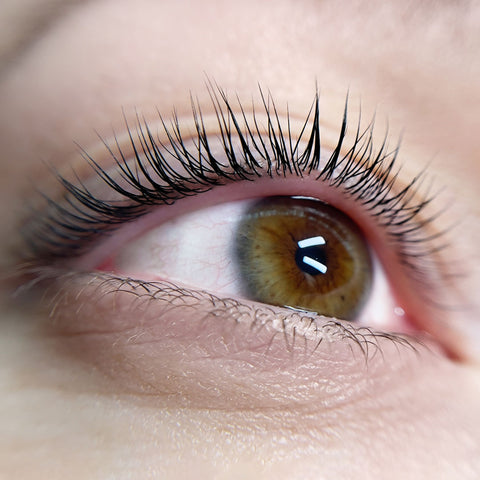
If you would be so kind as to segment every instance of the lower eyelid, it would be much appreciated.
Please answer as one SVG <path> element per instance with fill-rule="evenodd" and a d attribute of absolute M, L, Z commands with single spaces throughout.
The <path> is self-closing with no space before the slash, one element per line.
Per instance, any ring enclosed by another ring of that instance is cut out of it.
<path fill-rule="evenodd" d="M 205 293 L 162 282 L 148 283 L 102 275 L 72 273 L 61 275 L 51 285 L 54 295 L 51 299 L 49 329 L 66 352 L 90 364 L 109 378 L 108 384 L 117 392 L 143 394 L 156 403 L 170 402 L 202 408 L 227 408 L 224 398 L 230 398 L 236 408 L 266 407 L 298 407 L 304 404 L 333 406 L 356 392 L 361 382 L 371 382 L 373 387 L 395 389 L 392 373 L 420 367 L 420 359 L 434 358 L 425 346 L 417 341 L 410 341 L 403 337 L 383 334 L 376 335 L 366 328 L 354 329 L 351 324 L 337 322 L 321 317 L 310 317 L 283 309 L 222 299 Z M 304 385 L 315 386 L 306 393 Z"/>

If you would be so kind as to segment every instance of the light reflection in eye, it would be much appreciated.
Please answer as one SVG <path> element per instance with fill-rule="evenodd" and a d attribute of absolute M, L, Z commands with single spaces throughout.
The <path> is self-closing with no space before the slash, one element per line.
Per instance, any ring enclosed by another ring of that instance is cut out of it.
<path fill-rule="evenodd" d="M 296 263 L 304 270 L 311 275 L 315 275 L 319 273 L 324 274 L 328 271 L 328 267 L 324 264 L 327 262 L 323 259 L 323 263 L 311 257 L 314 255 L 316 256 L 319 254 L 314 254 L 310 253 L 311 256 L 305 256 L 307 255 L 302 256 L 301 262 L 297 260 Z M 305 265 L 313 268 L 307 269 Z"/>
<path fill-rule="evenodd" d="M 297 265 L 311 275 L 324 274 L 328 271 L 325 250 L 317 247 L 324 246 L 326 242 L 323 236 L 318 236 L 309 238 L 298 241 L 297 244 L 298 248 L 295 254 L 295 258 Z M 310 270 L 307 266 L 312 267 Z"/>
<path fill-rule="evenodd" d="M 313 268 L 311 270 L 307 270 L 305 266 L 301 264 L 301 268 L 311 275 L 315 275 L 319 273 L 324 274 L 328 271 L 328 267 L 325 264 L 327 260 L 323 260 L 324 263 L 319 262 L 321 261 L 316 260 L 310 256 L 302 256 L 302 264 L 308 265 Z M 313 254 L 309 253 L 316 256 L 319 254 Z M 297 265 L 301 262 L 297 261 Z"/>

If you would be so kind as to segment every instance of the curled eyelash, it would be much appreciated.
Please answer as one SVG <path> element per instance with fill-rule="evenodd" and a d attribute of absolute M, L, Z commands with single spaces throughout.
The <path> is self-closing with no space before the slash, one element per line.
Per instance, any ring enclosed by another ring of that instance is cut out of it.
<path fill-rule="evenodd" d="M 414 177 L 410 183 L 399 188 L 397 160 L 399 148 L 388 150 L 386 133 L 379 148 L 375 149 L 373 141 L 374 120 L 363 130 L 359 118 L 352 146 L 346 150 L 348 97 L 346 102 L 337 144 L 328 158 L 322 158 L 319 93 L 317 93 L 298 135 L 292 133 L 290 115 L 283 123 L 272 98 L 261 93 L 263 113 L 266 117 L 266 127 L 260 124 L 259 116 L 253 108 L 253 121 L 249 119 L 238 98 L 238 113 L 223 90 L 210 88 L 209 92 L 219 132 L 215 139 L 220 142 L 222 158 L 216 156 L 199 102 L 191 99 L 194 134 L 185 139 L 177 114 L 168 124 L 159 113 L 163 138 L 154 134 L 146 120 L 137 115 L 136 128 L 131 128 L 125 119 L 132 156 L 126 155 L 115 136 L 115 149 L 103 142 L 114 162 L 115 174 L 111 174 L 83 149 L 82 154 L 102 183 L 119 197 L 115 200 L 103 199 L 79 179 L 74 183 L 57 174 L 58 179 L 65 189 L 65 196 L 58 202 L 46 197 L 47 209 L 27 224 L 23 234 L 33 254 L 33 262 L 44 263 L 81 255 L 100 237 L 110 234 L 120 225 L 137 219 L 157 205 L 169 205 L 185 197 L 200 194 L 236 181 L 251 181 L 263 177 L 311 176 L 316 180 L 338 189 L 362 206 L 384 230 L 401 264 L 422 278 L 424 270 L 418 267 L 420 258 L 428 258 L 437 248 L 438 234 L 429 235 L 426 228 L 436 215 L 421 217 L 434 196 L 428 195 L 420 198 L 419 191 L 424 182 L 424 172 Z"/>

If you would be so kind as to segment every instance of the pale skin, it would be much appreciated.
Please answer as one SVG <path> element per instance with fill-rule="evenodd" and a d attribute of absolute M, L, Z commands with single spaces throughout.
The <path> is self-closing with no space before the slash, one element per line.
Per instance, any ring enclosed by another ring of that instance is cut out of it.
<path fill-rule="evenodd" d="M 195 314 L 188 316 L 189 330 L 182 329 L 182 320 L 166 314 L 159 329 L 152 328 L 148 350 L 126 348 L 133 315 L 127 307 L 117 315 L 112 329 L 110 306 L 91 303 L 88 328 L 115 332 L 103 336 L 91 333 L 77 335 L 75 321 L 49 324 L 47 298 L 32 293 L 32 305 L 24 309 L 11 294 L 17 283 L 9 279 L 1 284 L 5 303 L 1 334 L 0 471 L 2 478 L 160 478 L 193 479 L 202 478 L 475 479 L 480 473 L 480 314 L 476 298 L 480 280 L 478 269 L 480 150 L 480 55 L 480 7 L 456 2 L 329 2 L 200 2 L 96 0 L 71 6 L 53 22 L 41 22 L 32 11 L 57 11 L 62 2 L 4 2 L 0 10 L 0 44 L 4 45 L 0 64 L 1 228 L 0 253 L 3 271 L 14 271 L 19 260 L 11 254 L 11 246 L 19 244 L 19 224 L 25 220 L 24 205 L 32 199 L 32 184 L 54 196 L 60 192 L 44 162 L 66 171 L 72 165 L 81 173 L 84 167 L 75 142 L 92 151 L 101 151 L 97 132 L 105 138 L 125 130 L 122 109 L 133 118 L 135 108 L 151 120 L 160 112 L 168 118 L 174 106 L 183 117 L 190 113 L 190 92 L 199 98 L 204 113 L 209 113 L 206 77 L 247 103 L 258 96 L 258 84 L 271 92 L 277 104 L 296 118 L 303 119 L 318 85 L 326 144 L 329 140 L 328 127 L 338 131 L 347 90 L 352 110 L 369 120 L 375 111 L 378 123 L 388 126 L 392 145 L 403 133 L 401 157 L 405 182 L 428 164 L 437 188 L 446 187 L 437 209 L 451 203 L 451 209 L 435 221 L 439 231 L 462 219 L 449 236 L 449 251 L 462 275 L 443 287 L 441 295 L 453 295 L 462 308 L 424 320 L 430 334 L 430 349 L 400 354 L 390 345 L 384 345 L 384 355 L 366 369 L 360 357 L 348 357 L 350 351 L 339 344 L 299 362 L 288 352 L 283 335 L 274 337 L 269 352 L 249 350 L 253 341 L 269 341 L 269 325 L 256 338 L 247 326 L 229 330 L 227 313 L 221 327 L 212 320 L 197 330 Z M 74 292 L 62 306 L 64 319 L 79 307 Z"/>

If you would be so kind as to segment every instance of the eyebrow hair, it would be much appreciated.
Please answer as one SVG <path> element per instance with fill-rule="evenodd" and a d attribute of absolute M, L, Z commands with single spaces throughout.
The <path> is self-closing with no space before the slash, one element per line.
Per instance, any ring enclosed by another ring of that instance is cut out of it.
<path fill-rule="evenodd" d="M 0 31 L 4 31 L 0 36 L 0 79 L 14 62 L 19 57 L 29 50 L 36 42 L 56 25 L 74 9 L 92 2 L 92 0 L 28 0 L 21 2 L 14 0 L 6 1 L 0 9 Z M 19 2 L 23 4 L 18 7 Z"/>

